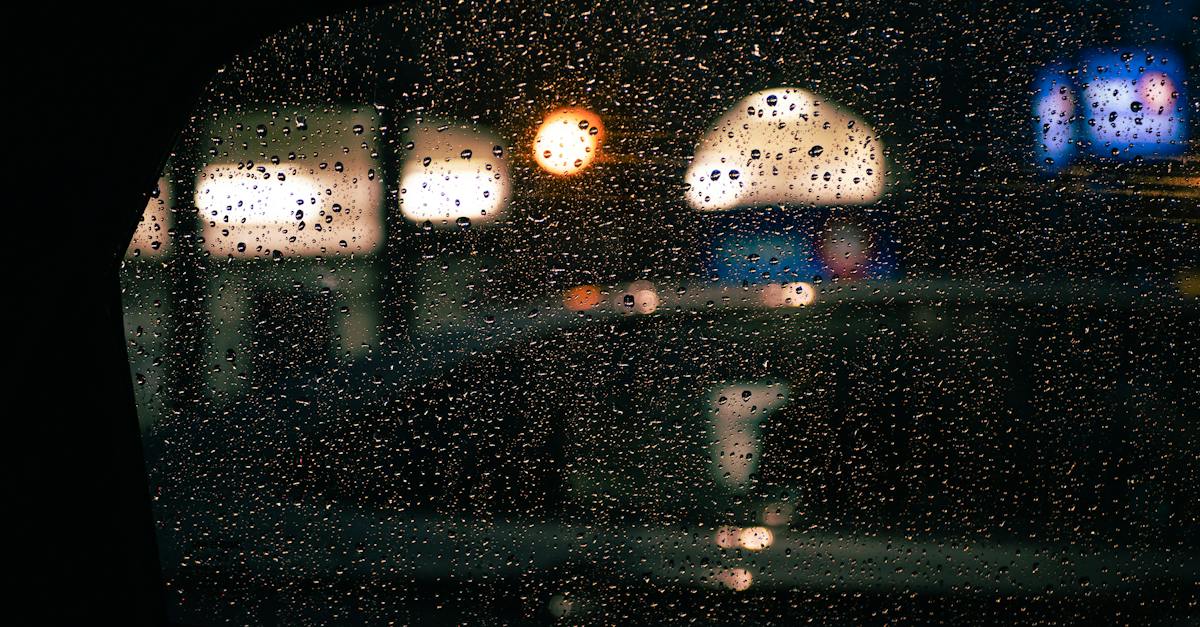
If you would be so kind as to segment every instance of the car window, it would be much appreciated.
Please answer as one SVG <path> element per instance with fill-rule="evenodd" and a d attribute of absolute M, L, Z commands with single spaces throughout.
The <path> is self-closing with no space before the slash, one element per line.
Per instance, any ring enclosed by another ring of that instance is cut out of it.
<path fill-rule="evenodd" d="M 1200 25 L 1190 4 L 1069 3 L 1032 10 L 1006 2 L 965 11 L 882 3 L 762 5 L 617 3 L 582 7 L 468 3 L 379 7 L 332 16 L 273 35 L 215 74 L 146 207 L 121 269 L 127 339 L 171 619 L 181 624 L 803 623 L 966 624 L 997 622 L 1187 624 L 1200 616 L 1194 579 L 1200 562 L 1197 468 L 1200 154 L 1196 147 Z"/>

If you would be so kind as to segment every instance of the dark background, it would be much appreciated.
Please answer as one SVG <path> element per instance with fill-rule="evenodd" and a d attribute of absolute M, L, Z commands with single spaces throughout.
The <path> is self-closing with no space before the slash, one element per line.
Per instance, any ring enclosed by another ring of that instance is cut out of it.
<path fill-rule="evenodd" d="M 9 589 L 21 593 L 33 624 L 159 624 L 165 621 L 160 576 L 133 396 L 122 332 L 118 265 L 137 219 L 177 136 L 198 104 L 201 90 L 222 63 L 255 47 L 266 35 L 329 13 L 375 3 L 322 4 L 295 2 L 286 4 L 191 5 L 183 10 L 158 7 L 86 8 L 47 5 L 14 17 L 11 23 L 31 40 L 8 51 L 18 82 L 9 99 L 23 111 L 9 120 L 16 128 L 17 146 L 34 147 L 33 158 L 12 147 L 8 153 L 21 161 L 13 179 L 31 198 L 11 204 L 31 225 L 17 244 L 23 259 L 36 259 L 34 272 L 12 267 L 19 282 L 7 301 L 18 323 L 9 327 L 18 338 L 18 356 L 9 363 L 17 372 L 6 423 L 18 427 L 9 439 L 20 460 L 9 482 L 23 498 L 9 510 L 19 524 L 10 538 L 23 560 L 9 569 Z M 966 80 L 960 84 L 965 99 L 969 91 Z"/>
<path fill-rule="evenodd" d="M 21 558 L 7 573 L 8 590 L 21 595 L 25 624 L 165 624 L 161 582 L 135 406 L 122 329 L 118 265 L 143 207 L 174 142 L 218 67 L 239 53 L 253 49 L 270 33 L 326 14 L 334 7 L 296 1 L 283 7 L 272 3 L 190 4 L 168 11 L 163 5 L 87 7 L 48 4 L 16 14 L 11 22 L 29 41 L 10 40 L 9 56 L 21 87 L 12 92 L 24 110 L 14 121 L 20 144 L 35 150 L 20 178 L 31 175 L 34 181 L 22 183 L 29 198 L 16 204 L 31 224 L 19 246 L 38 258 L 34 271 L 21 276 L 20 298 L 28 307 L 12 329 L 19 339 L 19 358 L 10 362 L 18 371 L 9 418 L 18 431 L 9 439 L 19 461 L 10 482 L 21 500 L 12 510 L 18 528 L 10 537 Z M 335 7 L 344 10 L 374 3 L 354 2 Z"/>

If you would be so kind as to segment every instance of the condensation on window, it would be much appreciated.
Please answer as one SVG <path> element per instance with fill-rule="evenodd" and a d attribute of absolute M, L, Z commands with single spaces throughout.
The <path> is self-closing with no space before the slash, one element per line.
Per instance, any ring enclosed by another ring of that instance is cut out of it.
<path fill-rule="evenodd" d="M 144 209 L 121 270 L 127 346 L 140 416 L 170 616 L 181 624 L 1163 624 L 1200 620 L 1197 472 L 1200 154 L 1196 148 L 1200 26 L 1193 6 L 1162 2 L 1025 7 L 1003 2 L 962 11 L 866 1 L 847 5 L 610 3 L 586 8 L 469 2 L 375 8 L 337 15 L 277 33 L 215 74 Z"/>

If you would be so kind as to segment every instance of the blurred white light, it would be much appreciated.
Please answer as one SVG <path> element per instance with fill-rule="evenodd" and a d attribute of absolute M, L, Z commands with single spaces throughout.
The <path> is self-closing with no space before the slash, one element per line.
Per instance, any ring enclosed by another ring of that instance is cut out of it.
<path fill-rule="evenodd" d="M 305 215 L 313 215 L 325 206 L 321 187 L 308 175 L 295 173 L 283 179 L 253 170 L 239 168 L 235 165 L 217 165 L 206 168 L 197 188 L 197 202 L 202 209 L 216 211 L 219 223 L 257 227 L 281 225 L 285 228 L 303 219 Z"/>
<path fill-rule="evenodd" d="M 759 551 L 769 547 L 773 543 L 774 537 L 772 531 L 764 527 L 749 527 L 741 530 L 739 534 L 739 544 L 744 548 L 751 551 Z"/>
<path fill-rule="evenodd" d="M 371 117 L 360 113 L 333 113 L 309 113 L 306 128 L 289 133 L 271 132 L 262 141 L 272 158 L 265 159 L 258 150 L 244 147 L 233 150 L 220 161 L 207 165 L 197 177 L 194 198 L 203 222 L 204 247 L 210 254 L 239 257 L 263 257 L 277 252 L 287 256 L 328 256 L 373 253 L 382 242 L 382 179 L 377 175 L 378 163 L 369 147 L 371 136 L 357 137 L 375 125 Z M 231 144 L 243 131 L 226 128 L 236 122 L 238 129 L 257 126 L 242 119 L 223 120 L 212 129 L 213 134 L 230 133 Z"/>
<path fill-rule="evenodd" d="M 779 203 L 838 205 L 870 203 L 880 199 L 884 186 L 884 160 L 882 143 L 869 126 L 860 119 L 837 105 L 802 89 L 780 88 L 762 91 L 743 99 L 713 124 L 700 142 L 686 176 L 688 202 L 697 210 L 725 210 L 745 206 Z"/>
<path fill-rule="evenodd" d="M 618 292 L 614 297 L 612 301 L 614 309 L 625 313 L 650 314 L 657 310 L 660 304 L 660 299 L 654 286 L 650 281 L 638 280 L 630 283 L 625 289 Z"/>
<path fill-rule="evenodd" d="M 414 125 L 406 141 L 413 142 L 402 167 L 400 186 L 400 209 L 405 218 L 416 223 L 431 222 L 434 226 L 445 227 L 463 224 L 480 225 L 497 219 L 506 208 L 510 190 L 510 174 L 502 143 L 494 134 L 473 127 L 457 126 L 426 120 Z"/>

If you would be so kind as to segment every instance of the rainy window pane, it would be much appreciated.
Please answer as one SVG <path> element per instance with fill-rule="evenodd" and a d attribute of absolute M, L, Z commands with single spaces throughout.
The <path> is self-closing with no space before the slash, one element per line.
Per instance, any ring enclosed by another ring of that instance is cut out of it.
<path fill-rule="evenodd" d="M 1035 9 L 1004 2 L 964 12 L 867 1 L 845 6 L 613 3 L 586 9 L 463 2 L 437 7 L 380 7 L 330 17 L 274 35 L 215 74 L 144 211 L 122 269 L 126 328 L 171 619 L 183 624 L 988 624 L 1001 622 L 1186 625 L 1200 620 L 1200 505 L 1198 451 L 1200 344 L 1199 20 L 1191 3 L 1079 3 Z"/>

